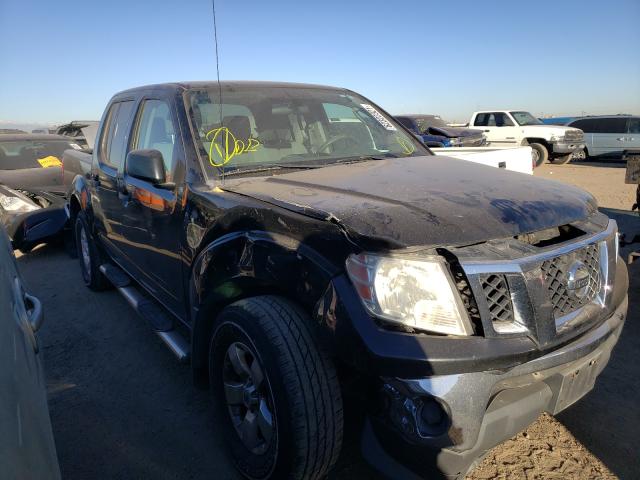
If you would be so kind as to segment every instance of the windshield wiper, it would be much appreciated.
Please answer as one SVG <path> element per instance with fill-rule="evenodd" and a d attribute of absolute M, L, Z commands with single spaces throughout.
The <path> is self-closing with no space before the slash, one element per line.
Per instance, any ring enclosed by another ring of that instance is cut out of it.
<path fill-rule="evenodd" d="M 322 164 L 275 164 L 263 167 L 249 168 L 238 168 L 224 172 L 224 176 L 233 176 L 237 175 L 259 173 L 282 170 L 288 169 L 293 170 L 300 170 L 315 169 L 327 167 L 334 165 L 354 163 L 375 160 L 383 160 L 389 158 L 401 158 L 397 155 L 389 153 L 386 153 L 382 155 L 370 155 L 346 157 Z"/>
<path fill-rule="evenodd" d="M 268 166 L 253 168 L 237 168 L 233 170 L 224 172 L 223 175 L 228 176 L 244 174 L 259 173 L 272 171 L 276 171 L 286 169 L 296 169 L 300 170 L 318 168 L 322 166 L 314 165 L 290 165 L 276 164 Z"/>

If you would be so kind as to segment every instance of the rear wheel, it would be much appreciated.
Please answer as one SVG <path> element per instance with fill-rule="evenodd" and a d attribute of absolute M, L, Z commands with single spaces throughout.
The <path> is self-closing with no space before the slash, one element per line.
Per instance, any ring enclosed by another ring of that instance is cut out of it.
<path fill-rule="evenodd" d="M 285 478 L 298 479 L 315 479 L 325 477 L 338 458 L 342 442 L 343 420 L 342 402 L 335 370 L 331 360 L 315 343 L 307 316 L 295 305 L 283 298 L 271 296 L 260 296 L 239 301 L 224 309 L 217 320 L 211 342 L 209 371 L 216 401 L 224 410 L 226 432 L 231 453 L 236 466 L 243 475 L 251 479 Z"/>
<path fill-rule="evenodd" d="M 99 268 L 103 261 L 102 256 L 90 233 L 84 212 L 79 212 L 76 218 L 75 227 L 75 242 L 82 275 L 85 285 L 92 290 L 96 291 L 103 290 L 109 286 L 109 283 L 105 276 L 100 272 Z"/>
<path fill-rule="evenodd" d="M 547 148 L 543 145 L 539 143 L 530 143 L 530 147 L 532 148 L 533 152 L 533 156 L 532 161 L 535 169 L 545 163 L 548 159 L 548 152 Z"/>

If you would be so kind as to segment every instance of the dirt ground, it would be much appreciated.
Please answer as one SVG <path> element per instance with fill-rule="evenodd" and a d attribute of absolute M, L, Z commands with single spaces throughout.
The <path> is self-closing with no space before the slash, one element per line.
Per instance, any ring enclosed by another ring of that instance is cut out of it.
<path fill-rule="evenodd" d="M 193 387 L 188 366 L 178 364 L 169 352 L 115 291 L 93 293 L 83 287 L 76 260 L 70 260 L 61 248 L 45 245 L 18 259 L 27 287 L 45 303 L 46 320 L 39 339 L 44 357 L 51 415 L 63 479 L 234 479 L 238 477 L 225 454 L 225 439 L 215 430 L 218 419 L 211 408 L 208 394 Z M 639 266 L 631 266 L 630 315 L 621 339 L 594 390 L 558 417 L 543 416 L 525 431 L 491 451 L 468 479 L 511 479 L 638 478 L 640 474 L 636 442 L 640 426 L 640 341 L 640 328 L 637 292 L 640 285 Z M 536 175 L 582 186 L 594 194 L 601 205 L 609 211 L 629 233 L 640 233 L 640 220 L 626 212 L 634 201 L 634 188 L 623 184 L 624 169 L 606 165 L 585 164 L 560 166 L 546 165 L 536 171 Z M 333 479 L 377 478 L 359 457 L 356 445 L 346 446 Z"/>

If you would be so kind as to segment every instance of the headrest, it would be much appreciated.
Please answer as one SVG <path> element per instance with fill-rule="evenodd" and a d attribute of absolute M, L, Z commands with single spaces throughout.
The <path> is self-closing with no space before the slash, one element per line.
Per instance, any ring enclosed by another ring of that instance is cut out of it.
<path fill-rule="evenodd" d="M 251 135 L 251 127 L 249 119 L 247 116 L 238 115 L 234 116 L 227 116 L 223 117 L 223 125 L 239 140 L 246 141 Z"/>

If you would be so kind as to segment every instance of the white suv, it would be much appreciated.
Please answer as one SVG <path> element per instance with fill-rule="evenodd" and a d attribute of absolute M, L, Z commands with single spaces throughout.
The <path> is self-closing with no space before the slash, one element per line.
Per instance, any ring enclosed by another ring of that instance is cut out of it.
<path fill-rule="evenodd" d="M 621 157 L 631 150 L 640 151 L 640 116 L 633 116 L 620 115 L 616 116 L 606 116 L 588 117 L 574 120 L 567 125 L 583 130 L 585 139 L 585 149 L 583 155 L 577 154 L 573 156 L 577 158 L 591 156 Z"/>

